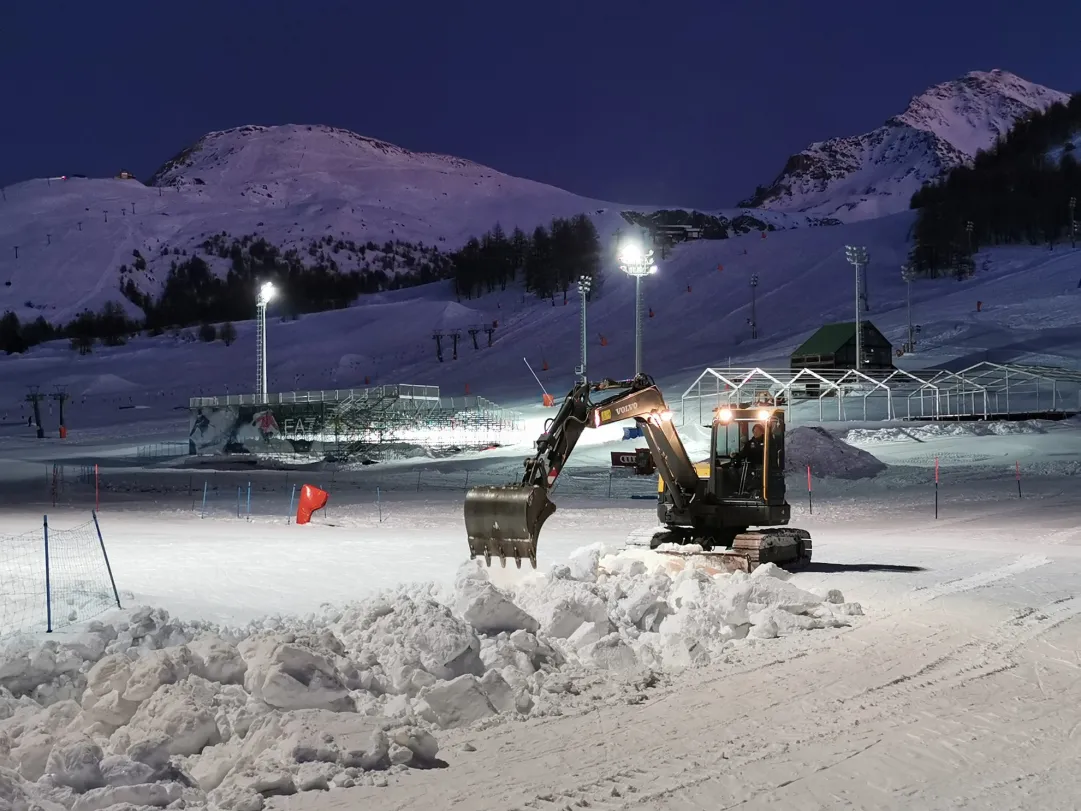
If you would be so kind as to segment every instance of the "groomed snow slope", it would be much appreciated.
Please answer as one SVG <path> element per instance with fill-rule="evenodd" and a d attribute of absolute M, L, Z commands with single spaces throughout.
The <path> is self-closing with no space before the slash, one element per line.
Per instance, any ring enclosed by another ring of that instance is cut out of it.
<path fill-rule="evenodd" d="M 833 217 L 848 222 L 906 211 L 913 194 L 924 184 L 952 168 L 972 159 L 980 149 L 987 149 L 1023 115 L 1069 99 L 1069 94 L 1038 85 L 1003 70 L 986 72 L 973 71 L 958 79 L 935 85 L 912 99 L 904 112 L 868 133 L 815 142 L 790 159 L 779 177 L 754 201 L 766 209 Z"/>
<path fill-rule="evenodd" d="M 822 323 L 852 317 L 853 270 L 844 260 L 844 244 L 866 244 L 872 259 L 869 268 L 870 320 L 898 346 L 908 333 L 904 286 L 898 269 L 906 254 L 911 213 L 838 227 L 801 229 L 679 246 L 645 284 L 646 303 L 655 315 L 645 320 L 644 366 L 675 400 L 706 365 L 786 366 L 788 353 Z M 538 301 L 516 289 L 455 303 L 448 283 L 365 297 L 356 307 L 283 322 L 271 315 L 268 334 L 271 391 L 313 390 L 394 383 L 440 385 L 446 395 L 480 394 L 510 407 L 537 402 L 540 394 L 522 359 L 527 357 L 549 390 L 560 394 L 570 387 L 578 357 L 578 305 L 573 295 L 567 306 Z M 927 368 L 946 362 L 1021 361 L 1070 366 L 1079 363 L 1081 334 L 1076 315 L 1081 252 L 1004 247 L 981 252 L 977 277 L 962 283 L 949 279 L 913 283 L 914 321 L 922 326 L 919 352 L 897 360 L 905 368 Z M 254 324 L 238 324 L 238 341 L 232 345 L 178 343 L 169 336 L 136 339 L 122 348 L 96 348 L 92 355 L 80 358 L 62 342 L 35 348 L 24 357 L 0 357 L 0 375 L 9 384 L 0 395 L 0 412 L 20 412 L 25 385 L 67 385 L 80 409 L 84 392 L 89 406 L 72 414 L 83 426 L 115 420 L 116 401 L 152 407 L 141 418 L 166 415 L 192 395 L 251 391 L 254 361 Z M 589 309 L 589 364 L 593 376 L 624 376 L 633 371 L 633 283 L 609 266 L 602 293 Z M 455 362 L 446 339 L 444 364 L 436 361 L 432 329 L 462 328 L 499 320 L 494 347 L 474 350 L 465 332 Z M 756 272 L 760 340 L 749 339 L 750 279 Z M 108 401 L 110 413 L 97 416 L 95 403 Z"/>
<path fill-rule="evenodd" d="M 7 187 L 0 203 L 0 312 L 11 309 L 24 321 L 43 315 L 52 322 L 64 322 L 84 308 L 97 310 L 106 300 L 116 300 L 137 312 L 119 295 L 119 266 L 132 264 L 135 249 L 148 260 L 144 291 L 152 292 L 163 282 L 171 262 L 182 257 L 161 255 L 162 249 L 191 251 L 208 237 L 224 231 L 233 237 L 256 233 L 282 248 L 307 248 L 311 241 L 330 235 L 363 244 L 398 239 L 451 251 L 499 223 L 509 232 L 517 225 L 528 231 L 555 218 L 589 214 L 605 240 L 618 228 L 629 228 L 618 212 L 625 207 L 645 212 L 657 207 L 629 207 L 582 197 L 563 190 L 449 156 L 415 153 L 343 130 L 318 126 L 289 125 L 274 127 L 244 127 L 208 135 L 155 177 L 156 186 L 145 186 L 137 180 L 68 178 L 32 180 Z M 808 224 L 804 216 L 749 212 L 780 228 Z"/>

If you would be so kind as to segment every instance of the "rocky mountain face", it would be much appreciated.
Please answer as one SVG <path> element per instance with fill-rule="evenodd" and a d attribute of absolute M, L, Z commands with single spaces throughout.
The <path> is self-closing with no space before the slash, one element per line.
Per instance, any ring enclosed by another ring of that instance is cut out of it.
<path fill-rule="evenodd" d="M 1028 81 L 1006 71 L 971 72 L 958 79 L 933 86 L 911 100 L 906 110 L 868 133 L 816 142 L 790 158 L 780 174 L 768 187 L 759 187 L 753 197 L 739 205 L 852 221 L 893 214 L 908 209 L 911 197 L 921 185 L 972 159 L 979 150 L 988 148 L 1023 116 L 1069 99 L 1069 95 Z"/>

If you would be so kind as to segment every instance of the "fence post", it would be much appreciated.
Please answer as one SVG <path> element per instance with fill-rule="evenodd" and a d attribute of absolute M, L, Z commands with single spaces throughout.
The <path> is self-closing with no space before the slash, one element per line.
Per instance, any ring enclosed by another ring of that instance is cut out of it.
<path fill-rule="evenodd" d="M 935 478 L 935 519 L 938 520 L 939 504 L 939 460 L 937 456 L 935 458 L 935 468 L 934 472 Z"/>
<path fill-rule="evenodd" d="M 43 518 L 44 549 L 45 559 L 45 578 L 47 618 L 47 633 L 52 633 L 51 593 L 51 580 L 50 559 L 49 546 L 48 525 L 47 514 Z"/>
<path fill-rule="evenodd" d="M 97 463 L 95 463 L 94 468 L 95 498 L 95 511 L 100 510 L 100 500 L 99 477 L 99 467 Z"/>
<path fill-rule="evenodd" d="M 251 518 L 251 494 L 252 490 L 251 483 L 249 480 L 247 491 L 247 517 L 249 521 Z"/>
<path fill-rule="evenodd" d="M 103 556 L 116 602 L 118 608 L 122 608 L 118 592 L 107 553 L 97 516 L 97 512 L 95 510 L 92 515 L 100 546 Z"/>
<path fill-rule="evenodd" d="M 613 476 L 611 471 L 609 471 L 608 492 L 608 498 L 610 499 L 612 496 L 612 480 Z"/>
<path fill-rule="evenodd" d="M 421 474 L 422 470 L 418 469 L 417 474 L 417 485 L 416 489 L 418 493 L 420 492 L 421 484 Z"/>
<path fill-rule="evenodd" d="M 811 471 L 811 466 L 807 465 L 807 488 L 808 492 L 809 514 L 813 514 L 812 480 Z"/>
<path fill-rule="evenodd" d="M 238 485 L 237 490 L 236 513 L 238 519 L 241 514 L 241 499 L 242 487 Z"/>
<path fill-rule="evenodd" d="M 207 495 L 208 481 L 204 479 L 204 485 L 202 502 L 201 511 L 201 518 L 205 516 L 206 505 Z"/>
<path fill-rule="evenodd" d="M 287 515 L 287 523 L 291 523 L 291 518 L 293 514 L 294 504 L 296 493 L 296 485 L 294 482 L 292 489 L 290 500 L 289 511 Z"/>
<path fill-rule="evenodd" d="M 382 523 L 381 500 L 381 494 L 379 486 L 377 486 L 377 501 L 378 517 L 379 523 Z"/>

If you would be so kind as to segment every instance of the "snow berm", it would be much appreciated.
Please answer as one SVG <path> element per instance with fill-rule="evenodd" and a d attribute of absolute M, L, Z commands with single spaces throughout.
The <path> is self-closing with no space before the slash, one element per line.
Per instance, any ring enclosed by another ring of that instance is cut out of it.
<path fill-rule="evenodd" d="M 787 582 L 787 574 L 769 563 L 749 575 L 714 573 L 705 557 L 673 557 L 641 549 L 617 551 L 598 544 L 580 549 L 546 575 L 504 572 L 524 579 L 501 589 L 477 561 L 462 565 L 452 590 L 432 584 L 408 586 L 364 601 L 301 618 L 273 618 L 237 630 L 175 620 L 159 609 L 120 610 L 55 639 L 19 639 L 0 653 L 0 811 L 101 811 L 115 806 L 219 808 L 258 811 L 269 796 L 385 783 L 412 767 L 438 764 L 437 731 L 573 711 L 583 686 L 601 681 L 640 693 L 666 672 L 706 664 L 751 639 L 764 640 L 805 630 L 843 626 L 863 610 L 834 590 L 819 596 Z"/>

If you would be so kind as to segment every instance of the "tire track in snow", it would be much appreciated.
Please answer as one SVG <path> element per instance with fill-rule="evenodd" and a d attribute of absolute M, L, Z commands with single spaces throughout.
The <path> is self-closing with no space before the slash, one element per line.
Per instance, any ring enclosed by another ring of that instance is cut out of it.
<path fill-rule="evenodd" d="M 862 726 L 871 727 L 867 744 L 853 749 L 851 740 L 805 774 L 778 776 L 777 782 L 745 787 L 748 798 L 726 806 L 711 805 L 717 799 L 707 784 L 727 778 L 718 768 L 730 774 L 753 763 L 765 763 L 783 755 L 787 747 L 762 743 L 760 732 L 751 730 L 723 743 L 722 748 L 734 755 L 721 754 L 710 764 L 708 755 L 689 762 L 664 755 L 648 769 L 620 769 L 558 793 L 542 794 L 524 806 L 539 811 L 592 808 L 602 811 L 625 811 L 636 808 L 740 808 L 748 803 L 765 801 L 769 795 L 801 780 L 841 764 L 871 748 L 882 739 L 874 732 L 874 725 L 899 726 L 913 706 L 919 706 L 922 699 L 958 689 L 971 682 L 1012 669 L 1019 664 L 1011 654 L 1037 638 L 1081 614 L 1081 600 L 1069 596 L 1037 608 L 1024 608 L 994 628 L 989 641 L 972 640 L 959 635 L 938 642 L 939 653 L 910 673 L 900 675 L 843 698 L 823 700 L 809 715 L 799 745 L 840 743 L 853 717 Z M 981 587 L 1046 563 L 1037 556 L 1024 556 L 1007 565 L 939 586 L 931 598 Z M 814 698 L 815 681 L 811 678 L 800 692 L 790 694 L 788 700 L 795 705 Z M 774 702 L 753 711 L 756 716 L 776 707 Z M 898 650 L 898 665 L 906 659 L 899 652 L 913 646 L 901 644 Z M 848 720 L 839 726 L 830 719 L 846 716 Z"/>
<path fill-rule="evenodd" d="M 914 588 L 911 600 L 922 605 L 940 597 L 962 593 L 985 587 L 1023 572 L 1051 563 L 1051 559 L 1041 555 L 1022 555 L 1010 563 L 965 577 L 948 581 L 932 586 Z"/>

